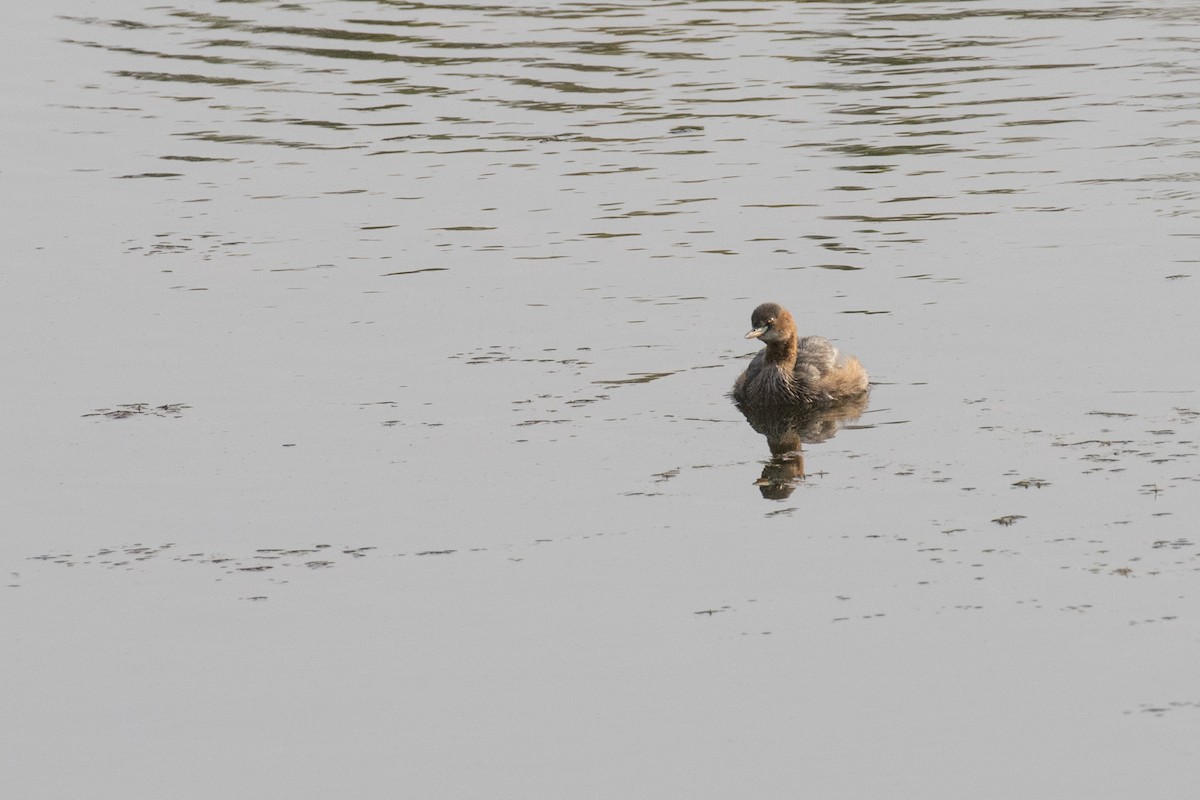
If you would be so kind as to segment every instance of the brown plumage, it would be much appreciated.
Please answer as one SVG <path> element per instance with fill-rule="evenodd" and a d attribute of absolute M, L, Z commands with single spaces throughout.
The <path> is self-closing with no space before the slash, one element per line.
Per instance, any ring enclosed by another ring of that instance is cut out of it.
<path fill-rule="evenodd" d="M 868 376 L 859 361 L 852 356 L 839 359 L 837 351 L 827 339 L 817 336 L 798 337 L 793 316 L 776 303 L 763 303 L 752 312 L 752 329 L 745 338 L 759 338 L 767 346 L 758 352 L 745 371 L 736 379 L 732 392 L 733 399 L 741 405 L 758 407 L 840 403 L 863 396 L 868 391 Z"/>

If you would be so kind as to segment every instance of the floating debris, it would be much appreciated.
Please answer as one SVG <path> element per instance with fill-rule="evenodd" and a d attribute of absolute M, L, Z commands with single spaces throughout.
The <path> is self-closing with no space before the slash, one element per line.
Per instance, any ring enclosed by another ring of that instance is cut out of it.
<path fill-rule="evenodd" d="M 1012 526 L 1018 520 L 1026 518 L 1024 515 L 1006 515 L 990 520 L 995 523 L 1004 526 Z"/>
<path fill-rule="evenodd" d="M 102 416 L 111 419 L 123 419 L 136 416 L 180 417 L 182 411 L 191 407 L 185 404 L 177 403 L 155 406 L 145 403 L 134 403 L 132 404 L 121 404 L 111 409 L 103 408 L 81 415 L 83 417 Z"/>
<path fill-rule="evenodd" d="M 1161 549 L 1168 548 L 1177 550 L 1182 548 L 1195 547 L 1194 542 L 1185 538 L 1180 537 L 1174 540 L 1156 540 L 1151 546 L 1155 549 Z"/>
<path fill-rule="evenodd" d="M 446 271 L 450 268 L 442 267 L 427 267 L 415 269 L 406 270 L 382 274 L 382 277 L 389 277 L 409 275 L 431 272 Z"/>
<path fill-rule="evenodd" d="M 174 543 L 152 546 L 141 543 L 104 547 L 87 554 L 50 553 L 31 557 L 31 560 L 48 561 L 66 566 L 87 565 L 113 569 L 133 569 L 140 562 L 146 562 L 166 554 L 174 563 L 216 566 L 223 573 L 262 573 L 274 570 L 284 570 L 302 565 L 310 569 L 324 569 L 344 564 L 346 560 L 334 561 L 337 552 L 356 560 L 365 557 L 378 549 L 375 545 L 359 546 L 318 544 L 307 547 L 280 548 L 276 547 L 257 548 L 245 555 L 235 556 L 197 552 L 173 554 Z M 326 560 L 292 560 L 310 557 L 316 554 L 328 555 Z M 272 564 L 256 563 L 268 559 Z"/>
<path fill-rule="evenodd" d="M 632 377 L 621 379 L 604 380 L 592 381 L 593 384 L 608 386 L 617 386 L 633 384 L 642 384 L 647 383 L 676 374 L 676 371 L 669 371 L 665 372 L 631 373 Z"/>
<path fill-rule="evenodd" d="M 1143 713 L 1147 713 L 1159 717 L 1173 710 L 1184 709 L 1200 710 L 1200 701 L 1174 701 L 1164 704 L 1143 704 L 1139 710 Z"/>

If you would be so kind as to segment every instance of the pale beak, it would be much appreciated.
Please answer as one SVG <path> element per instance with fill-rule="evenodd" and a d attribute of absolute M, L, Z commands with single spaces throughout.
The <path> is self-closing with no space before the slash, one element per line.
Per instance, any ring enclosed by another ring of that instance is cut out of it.
<path fill-rule="evenodd" d="M 745 336 L 746 339 L 759 338 L 768 330 L 768 326 L 764 326 L 754 329 L 748 332 Z"/>

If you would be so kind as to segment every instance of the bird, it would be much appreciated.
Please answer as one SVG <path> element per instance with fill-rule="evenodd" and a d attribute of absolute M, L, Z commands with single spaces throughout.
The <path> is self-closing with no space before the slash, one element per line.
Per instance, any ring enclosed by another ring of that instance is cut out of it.
<path fill-rule="evenodd" d="M 798 337 L 794 319 L 791 313 L 777 303 L 766 302 L 755 308 L 751 315 L 752 329 L 744 337 L 748 339 L 757 338 L 767 346 L 757 353 L 747 368 L 735 381 L 731 396 L 739 406 L 756 408 L 838 404 L 861 398 L 868 392 L 869 382 L 867 373 L 857 358 L 850 356 L 840 358 L 837 350 L 826 338 L 818 336 Z"/>

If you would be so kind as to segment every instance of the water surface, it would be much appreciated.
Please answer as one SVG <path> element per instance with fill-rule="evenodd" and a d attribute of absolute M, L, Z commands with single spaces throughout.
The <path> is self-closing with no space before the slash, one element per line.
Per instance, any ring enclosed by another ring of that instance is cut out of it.
<path fill-rule="evenodd" d="M 0 275 L 3 363 L 5 675 L 3 748 L 15 764 L 0 781 L 17 797 L 655 797 L 1176 797 L 1198 777 L 1188 757 L 1200 723 L 1194 680 L 1197 482 L 1195 335 L 1200 12 L 1186 3 L 740 2 L 502 5 L 378 2 L 122 4 L 106 1 L 15 9 L 3 45 L 5 266 Z M 724 395 L 756 346 L 741 337 L 762 300 L 788 305 L 805 333 L 823 333 L 864 362 L 875 381 L 869 407 L 843 419 L 802 421 L 803 456 L 781 460 Z"/>

